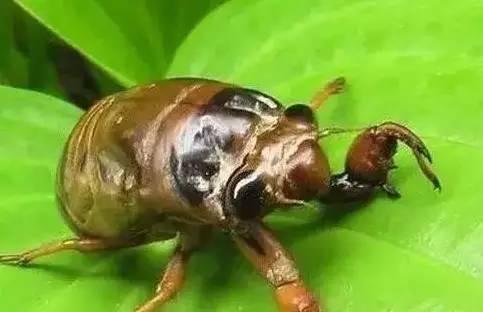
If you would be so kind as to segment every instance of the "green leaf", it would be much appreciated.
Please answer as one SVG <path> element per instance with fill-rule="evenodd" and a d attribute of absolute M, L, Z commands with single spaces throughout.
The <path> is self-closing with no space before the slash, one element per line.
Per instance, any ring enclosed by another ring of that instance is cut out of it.
<path fill-rule="evenodd" d="M 16 87 L 28 88 L 48 93 L 57 96 L 61 96 L 62 92 L 58 84 L 56 72 L 52 60 L 48 54 L 49 43 L 52 39 L 51 34 L 41 25 L 30 16 L 24 12 L 11 1 L 1 1 L 0 6 L 0 83 Z"/>
<path fill-rule="evenodd" d="M 102 68 L 124 85 L 131 85 L 141 82 L 161 79 L 164 75 L 166 69 L 172 58 L 177 46 L 194 25 L 201 19 L 204 14 L 226 0 L 197 1 L 189 0 L 164 1 L 150 0 L 141 0 L 134 3 L 126 1 L 96 0 L 74 0 L 70 1 L 56 0 L 43 1 L 35 0 L 14 0 L 23 8 L 74 47 L 85 54 L 90 60 Z"/>
<path fill-rule="evenodd" d="M 483 115 L 483 47 L 480 30 L 483 25 L 482 1 L 466 0 L 444 3 L 428 0 L 416 3 L 398 0 L 390 1 L 309 0 L 285 1 L 268 0 L 252 2 L 232 0 L 215 11 L 202 21 L 179 48 L 168 72 L 170 76 L 195 75 L 229 80 L 273 94 L 285 103 L 304 102 L 326 81 L 340 75 L 347 76 L 350 86 L 347 92 L 331 100 L 320 110 L 318 118 L 322 126 L 361 127 L 389 119 L 404 123 L 423 136 L 434 156 L 435 168 L 443 183 L 443 193 L 435 193 L 420 174 L 410 153 L 401 148 L 396 161 L 401 168 L 393 173 L 392 180 L 403 194 L 403 199 L 393 201 L 381 196 L 355 212 L 340 218 L 327 216 L 321 221 L 316 211 L 275 216 L 270 220 L 286 247 L 292 251 L 307 283 L 332 311 L 479 311 L 483 309 L 483 215 L 480 183 L 482 175 L 483 145 L 481 119 Z M 56 210 L 52 188 L 58 156 L 69 130 L 80 113 L 55 99 L 24 91 L 0 87 L 0 194 L 0 251 L 13 252 L 70 234 Z M 131 311 L 151 294 L 172 246 L 172 242 L 112 254 L 98 255 L 59 254 L 40 261 L 31 269 L 0 266 L 1 311 Z M 184 291 L 164 310 L 173 311 L 275 311 L 271 290 L 238 253 L 226 237 L 220 236 L 191 259 Z M 336 171 L 341 168 L 350 137 L 335 136 L 323 142 Z M 129 66 L 120 66 L 118 77 L 137 77 Z M 90 2 L 86 2 L 85 13 L 91 14 Z"/>
<path fill-rule="evenodd" d="M 15 42 L 14 33 L 14 18 L 15 6 L 9 1 L 2 1 L 0 4 L 0 84 L 25 84 L 28 80 L 28 73 L 26 61 L 22 54 L 16 49 L 14 42 Z"/>
<path fill-rule="evenodd" d="M 53 42 L 57 39 L 41 24 L 12 3 L 15 9 L 15 26 L 11 29 L 15 34 L 15 44 L 21 52 L 25 60 L 28 70 L 28 82 L 20 84 L 10 83 L 9 85 L 22 88 L 27 88 L 59 97 L 65 96 L 59 83 L 59 79 L 52 54 Z"/>

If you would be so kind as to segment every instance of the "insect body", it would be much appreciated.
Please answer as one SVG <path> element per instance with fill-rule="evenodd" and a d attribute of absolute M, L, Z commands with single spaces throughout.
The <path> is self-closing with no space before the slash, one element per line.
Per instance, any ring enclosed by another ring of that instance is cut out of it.
<path fill-rule="evenodd" d="M 339 129 L 319 129 L 312 112 L 331 95 L 341 90 L 345 80 L 340 78 L 328 84 L 313 100 L 311 106 L 295 105 L 285 109 L 277 100 L 260 92 L 216 81 L 199 79 L 170 79 L 159 83 L 135 88 L 103 99 L 86 112 L 73 130 L 65 147 L 57 175 L 57 195 L 60 211 L 78 237 L 54 243 L 17 255 L 0 256 L 0 262 L 25 264 L 38 257 L 69 249 L 84 252 L 129 247 L 172 238 L 179 234 L 179 242 L 153 298 L 138 308 L 137 312 L 153 311 L 171 298 L 181 287 L 185 265 L 192 251 L 202 243 L 215 228 L 229 233 L 240 250 L 274 288 L 280 310 L 287 312 L 314 312 L 320 310 L 318 303 L 305 286 L 291 257 L 263 222 L 263 217 L 278 207 L 300 203 L 307 200 L 318 199 L 327 203 L 366 200 L 378 187 L 395 197 L 400 195 L 388 182 L 388 173 L 392 168 L 397 141 L 403 142 L 412 149 L 420 167 L 437 189 L 440 183 L 429 167 L 431 157 L 423 142 L 407 128 L 395 123 L 386 123 L 365 129 L 355 140 L 348 154 L 345 173 L 331 174 L 327 159 L 317 141 Z"/>

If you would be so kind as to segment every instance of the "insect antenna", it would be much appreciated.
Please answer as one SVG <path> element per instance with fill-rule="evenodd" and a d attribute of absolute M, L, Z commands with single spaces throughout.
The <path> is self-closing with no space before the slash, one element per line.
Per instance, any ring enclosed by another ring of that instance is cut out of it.
<path fill-rule="evenodd" d="M 351 133 L 356 132 L 360 132 L 364 131 L 368 129 L 368 127 L 360 128 L 344 128 L 333 127 L 329 128 L 325 128 L 321 129 L 318 133 L 318 138 L 319 140 L 326 137 L 333 135 Z"/>

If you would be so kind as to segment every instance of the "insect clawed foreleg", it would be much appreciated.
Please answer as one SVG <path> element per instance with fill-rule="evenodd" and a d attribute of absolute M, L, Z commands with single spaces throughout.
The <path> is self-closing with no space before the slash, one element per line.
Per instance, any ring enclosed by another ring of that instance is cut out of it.
<path fill-rule="evenodd" d="M 390 183 L 388 178 L 389 172 L 397 167 L 394 162 L 393 156 L 396 154 L 398 142 L 402 142 L 411 149 L 423 174 L 433 185 L 435 189 L 440 190 L 441 186 L 439 180 L 431 168 L 432 158 L 428 149 L 420 138 L 409 129 L 399 124 L 392 122 L 385 122 L 380 125 L 367 128 L 354 140 L 347 154 L 344 172 L 331 177 L 330 192 L 321 199 L 328 202 L 336 202 L 359 201 L 367 198 L 372 194 L 375 189 L 380 188 L 391 198 L 399 198 L 401 195 L 394 186 Z"/>

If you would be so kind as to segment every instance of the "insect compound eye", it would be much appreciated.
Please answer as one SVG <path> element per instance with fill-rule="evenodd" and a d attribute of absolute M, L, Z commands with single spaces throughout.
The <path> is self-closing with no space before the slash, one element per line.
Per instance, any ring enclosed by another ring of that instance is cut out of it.
<path fill-rule="evenodd" d="M 284 115 L 288 118 L 292 118 L 304 121 L 309 123 L 313 123 L 315 119 L 313 111 L 309 106 L 302 104 L 296 104 L 289 107 L 284 111 Z"/>
<path fill-rule="evenodd" d="M 244 220 L 253 219 L 258 217 L 263 213 L 265 201 L 265 193 L 266 185 L 260 176 L 253 171 L 245 171 L 236 176 L 233 181 L 231 190 L 229 194 L 230 205 L 232 206 L 237 217 Z"/>

